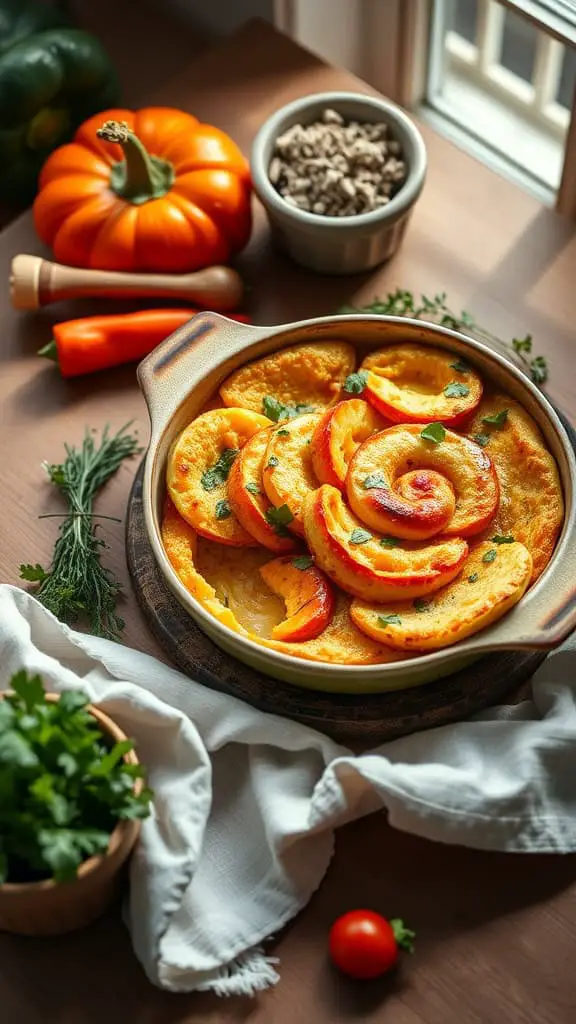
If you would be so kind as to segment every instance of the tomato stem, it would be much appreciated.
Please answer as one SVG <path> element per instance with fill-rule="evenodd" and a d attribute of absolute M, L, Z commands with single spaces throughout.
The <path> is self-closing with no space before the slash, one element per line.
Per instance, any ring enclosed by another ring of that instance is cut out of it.
<path fill-rule="evenodd" d="M 414 945 L 413 941 L 416 937 L 416 933 L 406 927 L 401 919 L 391 919 L 389 923 L 393 931 L 394 937 L 398 946 L 409 953 L 414 953 Z"/>
<path fill-rule="evenodd" d="M 111 170 L 110 183 L 116 194 L 138 206 L 150 200 L 162 197 L 169 190 L 174 178 L 173 168 L 170 163 L 150 154 L 139 138 L 129 128 L 126 122 L 110 120 L 105 122 L 97 131 L 97 136 L 108 142 L 115 143 L 122 147 L 124 160 L 114 165 Z"/>

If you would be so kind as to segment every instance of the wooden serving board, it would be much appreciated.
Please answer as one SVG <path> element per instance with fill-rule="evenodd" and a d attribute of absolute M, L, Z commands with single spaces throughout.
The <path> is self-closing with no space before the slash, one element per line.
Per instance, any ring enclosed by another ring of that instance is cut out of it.
<path fill-rule="evenodd" d="M 211 688 L 229 693 L 261 709 L 297 720 L 344 741 L 377 742 L 462 719 L 496 703 L 517 701 L 519 689 L 546 658 L 543 652 L 498 652 L 483 658 L 466 669 L 434 682 L 407 690 L 382 694 L 333 694 L 303 689 L 277 680 L 251 669 L 220 649 L 203 633 L 170 592 L 156 563 L 145 529 L 142 500 L 143 464 L 136 475 L 129 499 L 126 523 L 126 544 L 128 567 L 137 599 L 153 633 L 177 667 L 190 677 Z"/>

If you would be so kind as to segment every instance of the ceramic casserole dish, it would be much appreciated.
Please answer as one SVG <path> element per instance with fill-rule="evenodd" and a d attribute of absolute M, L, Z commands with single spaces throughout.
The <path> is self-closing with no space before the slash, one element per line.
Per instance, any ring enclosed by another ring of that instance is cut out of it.
<path fill-rule="evenodd" d="M 443 327 L 405 318 L 359 315 L 326 317 L 273 327 L 246 326 L 212 313 L 201 313 L 174 334 L 139 365 L 138 378 L 148 406 L 151 423 L 151 437 L 145 463 L 144 510 L 147 533 L 158 567 L 173 594 L 194 621 L 220 648 L 259 671 L 298 686 L 331 692 L 372 693 L 397 690 L 430 682 L 458 670 L 484 654 L 503 649 L 550 649 L 558 645 L 576 628 L 576 545 L 574 485 L 576 478 L 576 459 L 566 431 L 546 397 L 510 362 L 481 343 Z M 290 345 L 321 341 L 345 341 L 355 346 L 360 359 L 373 350 L 399 342 L 444 348 L 461 357 L 519 402 L 537 422 L 558 467 L 564 493 L 565 515 L 563 527 L 553 554 L 542 575 L 514 608 L 495 624 L 450 647 L 397 662 L 358 666 L 308 661 L 270 649 L 233 632 L 215 619 L 184 587 L 165 554 L 161 538 L 161 524 L 166 491 L 166 468 L 170 447 L 182 430 L 199 412 L 224 379 L 241 365 Z"/>

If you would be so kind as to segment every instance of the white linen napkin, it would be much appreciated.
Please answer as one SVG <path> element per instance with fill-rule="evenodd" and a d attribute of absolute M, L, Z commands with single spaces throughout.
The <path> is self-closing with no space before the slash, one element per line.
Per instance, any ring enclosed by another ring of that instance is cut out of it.
<path fill-rule="evenodd" d="M 134 738 L 155 794 L 153 815 L 143 823 L 140 843 L 132 860 L 128 918 L 134 949 L 151 981 L 174 992 L 209 988 L 222 995 L 254 993 L 277 982 L 276 961 L 263 953 L 259 945 L 301 910 L 321 882 L 333 853 L 334 827 L 384 806 L 392 826 L 437 841 L 500 851 L 568 852 L 576 850 L 576 646 L 573 642 L 550 657 L 533 678 L 533 701 L 491 710 L 466 721 L 392 741 L 359 757 L 312 729 L 256 710 L 234 698 L 207 689 L 150 657 L 126 647 L 67 629 L 23 590 L 3 584 L 0 588 L 0 689 L 5 689 L 11 677 L 21 667 L 41 674 L 48 689 L 82 688 Z"/>

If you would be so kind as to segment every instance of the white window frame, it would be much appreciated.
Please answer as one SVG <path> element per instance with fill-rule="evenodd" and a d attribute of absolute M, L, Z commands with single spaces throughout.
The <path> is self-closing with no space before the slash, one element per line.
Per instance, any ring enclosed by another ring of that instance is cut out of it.
<path fill-rule="evenodd" d="M 274 0 L 275 24 L 332 63 L 345 66 L 381 92 L 407 108 L 413 108 L 421 102 L 426 92 L 427 64 L 431 26 L 431 0 Z M 568 17 L 563 21 L 545 0 L 499 0 L 502 4 L 544 29 L 553 39 L 576 47 L 576 7 L 565 0 Z M 562 176 L 556 199 L 556 209 L 563 214 L 576 219 L 576 95 L 568 127 Z M 538 82 L 539 102 L 543 102 L 547 84 L 543 79 Z"/>

